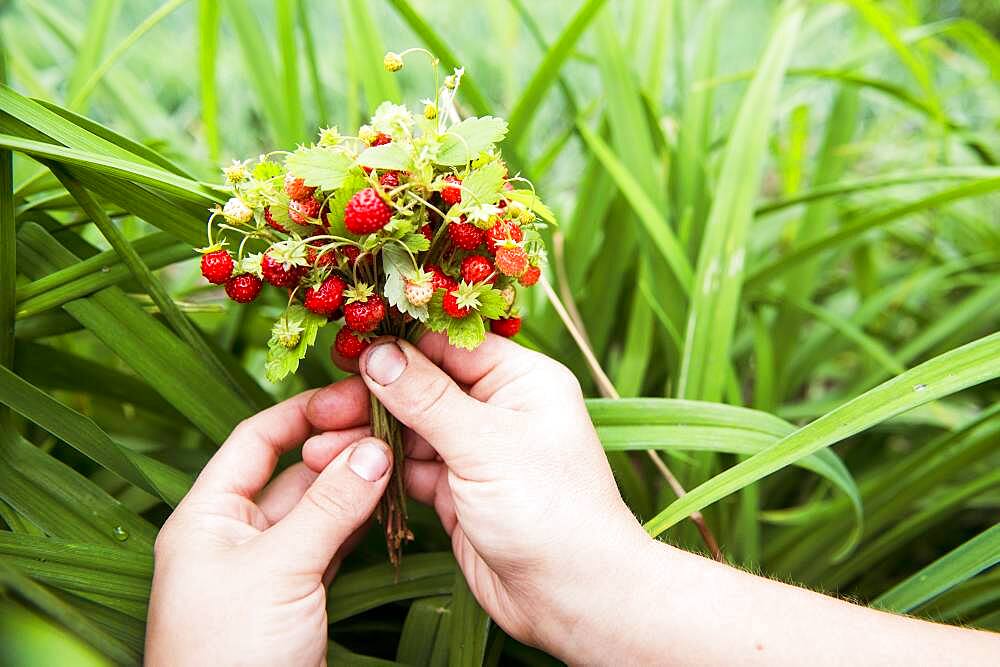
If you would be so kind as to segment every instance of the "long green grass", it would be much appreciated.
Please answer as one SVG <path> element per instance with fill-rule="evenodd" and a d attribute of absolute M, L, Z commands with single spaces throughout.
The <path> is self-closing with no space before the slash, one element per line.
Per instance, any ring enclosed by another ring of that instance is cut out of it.
<path fill-rule="evenodd" d="M 425 45 L 448 67 L 465 65 L 463 110 L 510 118 L 504 157 L 551 201 L 561 224 L 549 237 L 551 294 L 536 294 L 519 341 L 556 357 L 576 371 L 625 498 L 652 535 L 706 553 L 705 530 L 687 519 L 697 510 L 731 563 L 876 606 L 1000 631 L 1000 474 L 1000 48 L 987 2 L 946 16 L 936 2 L 712 0 L 506 2 L 255 0 L 138 2 L 25 0 L 0 7 L 0 232 L 0 617 L 19 633 L 0 647 L 9 662 L 131 663 L 140 660 L 155 532 L 212 452 L 239 420 L 284 396 L 343 377 L 325 356 L 329 331 L 294 380 L 276 387 L 262 381 L 266 335 L 278 302 L 233 309 L 198 277 L 192 248 L 202 243 L 207 209 L 222 198 L 217 167 L 232 158 L 310 140 L 317 125 L 356 126 L 381 99 L 411 99 L 433 75 L 425 65 L 392 77 L 380 66 L 383 50 Z M 477 607 L 448 552 L 449 542 L 428 510 L 416 508 L 411 523 L 417 536 L 396 582 L 376 536 L 362 544 L 330 589 L 330 660 L 350 664 L 548 664 L 549 658 L 504 636 Z M 664 477 L 664 464 L 688 491 L 680 498 Z"/>

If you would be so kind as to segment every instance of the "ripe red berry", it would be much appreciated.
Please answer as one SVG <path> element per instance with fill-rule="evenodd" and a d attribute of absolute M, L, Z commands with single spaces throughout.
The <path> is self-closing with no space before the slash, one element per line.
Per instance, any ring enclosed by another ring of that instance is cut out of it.
<path fill-rule="evenodd" d="M 457 282 L 452 278 L 444 273 L 440 267 L 436 265 L 425 265 L 424 270 L 432 275 L 431 280 L 431 285 L 435 291 L 439 289 L 451 290 L 457 287 Z"/>
<path fill-rule="evenodd" d="M 386 315 L 386 303 L 383 297 L 376 295 L 371 295 L 364 301 L 358 301 L 345 304 L 343 308 L 345 321 L 352 329 L 358 332 L 368 332 L 374 330 Z"/>
<path fill-rule="evenodd" d="M 260 293 L 262 286 L 262 280 L 253 274 L 246 273 L 231 277 L 225 284 L 225 291 L 228 297 L 234 301 L 245 304 L 254 301 Z"/>
<path fill-rule="evenodd" d="M 457 301 L 457 293 L 455 289 L 451 289 L 444 294 L 442 305 L 444 312 L 449 316 L 456 319 L 461 319 L 471 312 L 470 308 L 460 306 Z"/>
<path fill-rule="evenodd" d="M 538 281 L 541 275 L 541 268 L 533 265 L 528 267 L 525 271 L 519 278 L 519 282 L 522 286 L 529 287 L 535 285 Z"/>
<path fill-rule="evenodd" d="M 378 133 L 372 141 L 370 145 L 373 146 L 378 146 L 390 143 L 392 142 L 392 138 L 384 133 Z"/>
<path fill-rule="evenodd" d="M 310 287 L 306 292 L 303 302 L 305 307 L 317 314 L 330 316 L 340 308 L 344 300 L 343 292 L 346 287 L 346 283 L 339 276 L 331 275 L 324 280 L 319 286 Z"/>
<path fill-rule="evenodd" d="M 382 199 L 374 189 L 369 187 L 361 190 L 352 197 L 345 209 L 345 224 L 348 230 L 355 234 L 368 234 L 379 230 L 389 222 L 393 210 Z"/>
<path fill-rule="evenodd" d="M 285 264 L 268 253 L 265 253 L 262 258 L 261 265 L 264 278 L 267 282 L 276 287 L 280 287 L 290 288 L 295 286 L 306 272 L 307 267 L 290 264 Z"/>
<path fill-rule="evenodd" d="M 495 261 L 497 269 L 505 275 L 510 276 L 517 277 L 523 274 L 526 270 L 528 266 L 528 256 L 524 248 L 518 245 L 506 245 L 497 248 L 495 256 Z"/>
<path fill-rule="evenodd" d="M 523 240 L 523 233 L 519 225 L 515 222 L 509 219 L 501 218 L 485 234 L 485 240 L 488 248 L 491 253 L 496 253 L 497 249 L 502 242 L 508 240 L 512 240 L 516 242 Z"/>
<path fill-rule="evenodd" d="M 370 341 L 361 337 L 347 326 L 343 326 L 338 333 L 335 339 L 335 351 L 342 357 L 349 359 L 357 359 L 365 349 L 370 345 Z"/>
<path fill-rule="evenodd" d="M 490 321 L 490 328 L 493 333 L 508 338 L 512 337 L 520 331 L 521 325 L 521 318 L 517 317 L 509 317 Z"/>
<path fill-rule="evenodd" d="M 286 174 L 284 181 L 284 189 L 291 200 L 299 200 L 311 198 L 315 192 L 316 188 L 312 187 L 306 186 L 303 179 L 294 177 L 290 174 Z"/>
<path fill-rule="evenodd" d="M 300 225 L 306 225 L 311 224 L 311 221 L 318 219 L 322 205 L 320 202 L 311 197 L 299 200 L 292 200 L 289 204 L 289 216 L 292 221 Z"/>
<path fill-rule="evenodd" d="M 231 276 L 234 266 L 234 261 L 227 250 L 222 248 L 203 254 L 201 260 L 201 270 L 202 274 L 210 283 L 218 285 L 226 282 Z"/>
<path fill-rule="evenodd" d="M 450 206 L 454 205 L 462 201 L 462 192 L 460 187 L 462 182 L 459 178 L 453 175 L 449 174 L 442 179 L 451 185 L 445 186 L 441 191 L 441 196 L 443 201 Z"/>
<path fill-rule="evenodd" d="M 307 259 L 310 265 L 318 267 L 324 267 L 336 264 L 336 250 L 331 249 L 321 254 L 321 248 L 310 246 L 307 250 Z"/>
<path fill-rule="evenodd" d="M 487 258 L 481 255 L 470 255 L 463 260 L 461 267 L 461 274 L 464 281 L 468 283 L 476 283 L 487 281 L 492 285 L 496 279 L 496 272 L 492 262 Z"/>
<path fill-rule="evenodd" d="M 287 230 L 279 223 L 275 221 L 268 206 L 264 208 L 263 213 L 265 221 L 268 225 L 277 231 L 283 233 L 287 233 Z"/>
<path fill-rule="evenodd" d="M 421 227 L 421 232 L 429 242 L 433 242 L 434 232 L 433 228 L 430 224 L 426 224 Z"/>
<path fill-rule="evenodd" d="M 379 183 L 383 189 L 388 190 L 394 189 L 400 185 L 400 181 L 398 172 L 393 171 L 389 171 L 382 174 L 379 179 Z"/>
<path fill-rule="evenodd" d="M 453 244 L 458 248 L 465 250 L 473 250 L 483 243 L 484 237 L 484 231 L 472 223 L 463 222 L 453 223 L 448 224 L 448 234 Z"/>

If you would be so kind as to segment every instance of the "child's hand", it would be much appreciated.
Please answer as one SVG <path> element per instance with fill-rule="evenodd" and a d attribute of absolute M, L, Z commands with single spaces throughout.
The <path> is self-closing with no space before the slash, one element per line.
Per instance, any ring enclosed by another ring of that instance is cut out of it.
<path fill-rule="evenodd" d="M 367 411 L 367 401 L 333 410 L 326 417 L 327 431 L 316 436 L 304 412 L 314 392 L 307 392 L 273 407 L 240 424 L 202 472 L 193 487 L 159 533 L 155 548 L 155 566 L 146 643 L 146 665 L 324 665 L 327 646 L 326 586 L 352 542 L 352 538 L 370 516 L 387 483 L 391 454 L 385 444 L 367 437 L 349 421 L 338 421 L 338 414 L 352 415 Z M 280 454 L 307 441 L 329 453 L 328 464 L 313 472 L 302 464 L 293 465 L 266 486 Z"/>
<path fill-rule="evenodd" d="M 377 341 L 359 360 L 363 382 L 399 420 L 411 428 L 408 436 L 407 487 L 411 496 L 434 507 L 452 538 L 454 552 L 474 594 L 487 612 L 512 636 L 566 656 L 578 622 L 616 599 L 616 591 L 607 591 L 602 582 L 618 581 L 629 560 L 651 543 L 623 502 L 587 412 L 577 380 L 563 365 L 492 334 L 478 349 L 468 352 L 447 346 L 444 335 L 426 335 L 417 347 L 392 340 Z M 362 402 L 366 388 L 355 378 L 318 391 L 309 404 L 308 417 L 320 429 L 343 427 L 342 404 Z M 303 447 L 304 462 L 320 471 L 337 452 L 328 441 L 312 440 Z"/>

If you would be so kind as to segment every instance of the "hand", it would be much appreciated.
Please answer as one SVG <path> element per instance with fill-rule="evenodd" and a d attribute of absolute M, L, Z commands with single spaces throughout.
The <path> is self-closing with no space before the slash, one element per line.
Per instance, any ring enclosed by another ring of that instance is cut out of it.
<path fill-rule="evenodd" d="M 368 430 L 337 418 L 337 410 L 325 416 L 326 432 L 314 435 L 305 410 L 315 392 L 306 392 L 264 411 L 240 424 L 204 469 L 195 484 L 160 531 L 155 547 L 155 567 L 149 612 L 146 646 L 146 665 L 324 665 L 327 646 L 326 586 L 385 490 L 392 454 L 383 442 L 363 437 Z M 267 485 L 280 454 L 307 440 L 310 445 L 328 453 L 328 463 L 314 472 L 301 463 L 291 466 Z M 355 414 L 362 406 L 345 406 L 345 414 Z"/>
<path fill-rule="evenodd" d="M 574 635 L 594 632 L 595 609 L 614 614 L 614 599 L 623 593 L 601 587 L 650 541 L 622 500 L 596 434 L 591 425 L 577 380 L 563 365 L 492 334 L 475 352 L 450 348 L 442 335 L 426 335 L 417 347 L 391 338 L 378 341 L 359 359 L 362 382 L 355 378 L 316 392 L 308 406 L 309 419 L 319 428 L 341 428 L 344 404 L 363 404 L 366 386 L 408 428 L 406 482 L 410 496 L 434 507 L 451 538 L 456 559 L 479 603 L 502 628 L 514 637 L 560 655 L 582 656 Z M 303 461 L 315 470 L 324 468 L 336 452 L 326 441 L 313 440 L 303 447 Z M 353 421 L 359 423 L 365 416 L 359 412 Z"/>

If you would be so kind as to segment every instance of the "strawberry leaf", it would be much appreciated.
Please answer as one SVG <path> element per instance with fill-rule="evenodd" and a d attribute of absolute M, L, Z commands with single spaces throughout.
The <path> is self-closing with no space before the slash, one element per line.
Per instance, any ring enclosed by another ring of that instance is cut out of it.
<path fill-rule="evenodd" d="M 460 319 L 452 319 L 448 324 L 447 331 L 450 344 L 455 347 L 472 350 L 479 346 L 485 339 L 485 327 L 482 316 L 478 312 L 473 312 Z"/>
<path fill-rule="evenodd" d="M 405 292 L 405 278 L 412 278 L 415 272 L 412 260 L 404 248 L 397 243 L 391 242 L 383 247 L 381 252 L 384 270 L 386 277 L 383 293 L 389 304 L 421 321 L 426 321 L 428 317 L 428 306 L 415 306 L 406 299 Z"/>
<path fill-rule="evenodd" d="M 383 145 L 370 147 L 361 153 L 357 160 L 359 164 L 376 169 L 408 170 L 410 158 L 404 146 L 396 141 Z"/>
<path fill-rule="evenodd" d="M 462 209 L 481 204 L 493 204 L 499 200 L 504 180 L 504 168 L 499 162 L 493 161 L 478 169 L 472 171 L 462 182 Z"/>
<path fill-rule="evenodd" d="M 445 293 L 443 289 L 437 289 L 427 306 L 428 314 L 428 318 L 424 324 L 431 330 L 439 333 L 447 330 L 452 318 L 445 313 L 443 309 L 443 297 Z"/>
<path fill-rule="evenodd" d="M 319 188 L 323 190 L 334 190 L 340 187 L 348 176 L 353 166 L 353 161 L 348 155 L 338 150 L 326 147 L 316 146 L 308 148 L 300 147 L 286 159 L 285 164 L 288 170 L 294 177 L 303 179 L 306 185 Z"/>
<path fill-rule="evenodd" d="M 503 297 L 502 293 L 497 289 L 484 285 L 480 291 L 478 296 L 480 304 L 477 310 L 482 316 L 488 319 L 495 319 L 505 316 L 507 309 L 507 304 Z"/>
<path fill-rule="evenodd" d="M 268 352 L 265 367 L 265 374 L 269 382 L 276 383 L 297 370 L 300 361 L 306 354 L 310 346 L 314 345 L 319 329 L 328 322 L 326 317 L 312 313 L 300 305 L 292 305 L 285 312 L 284 316 L 298 323 L 302 326 L 301 338 L 296 345 L 290 348 L 284 346 L 274 333 L 268 343 Z"/>
<path fill-rule="evenodd" d="M 406 234 L 401 240 L 404 245 L 414 254 L 428 250 L 430 246 L 430 241 L 420 232 Z"/>
<path fill-rule="evenodd" d="M 252 175 L 254 179 L 264 181 L 282 175 L 284 171 L 282 167 L 277 163 L 269 160 L 265 160 L 255 165 L 252 171 Z"/>
<path fill-rule="evenodd" d="M 487 116 L 479 118 L 474 117 L 466 119 L 449 128 L 442 137 L 436 160 L 438 164 L 448 166 L 458 166 L 466 164 L 482 152 L 488 150 L 503 139 L 507 132 L 507 122 L 499 118 Z"/>

